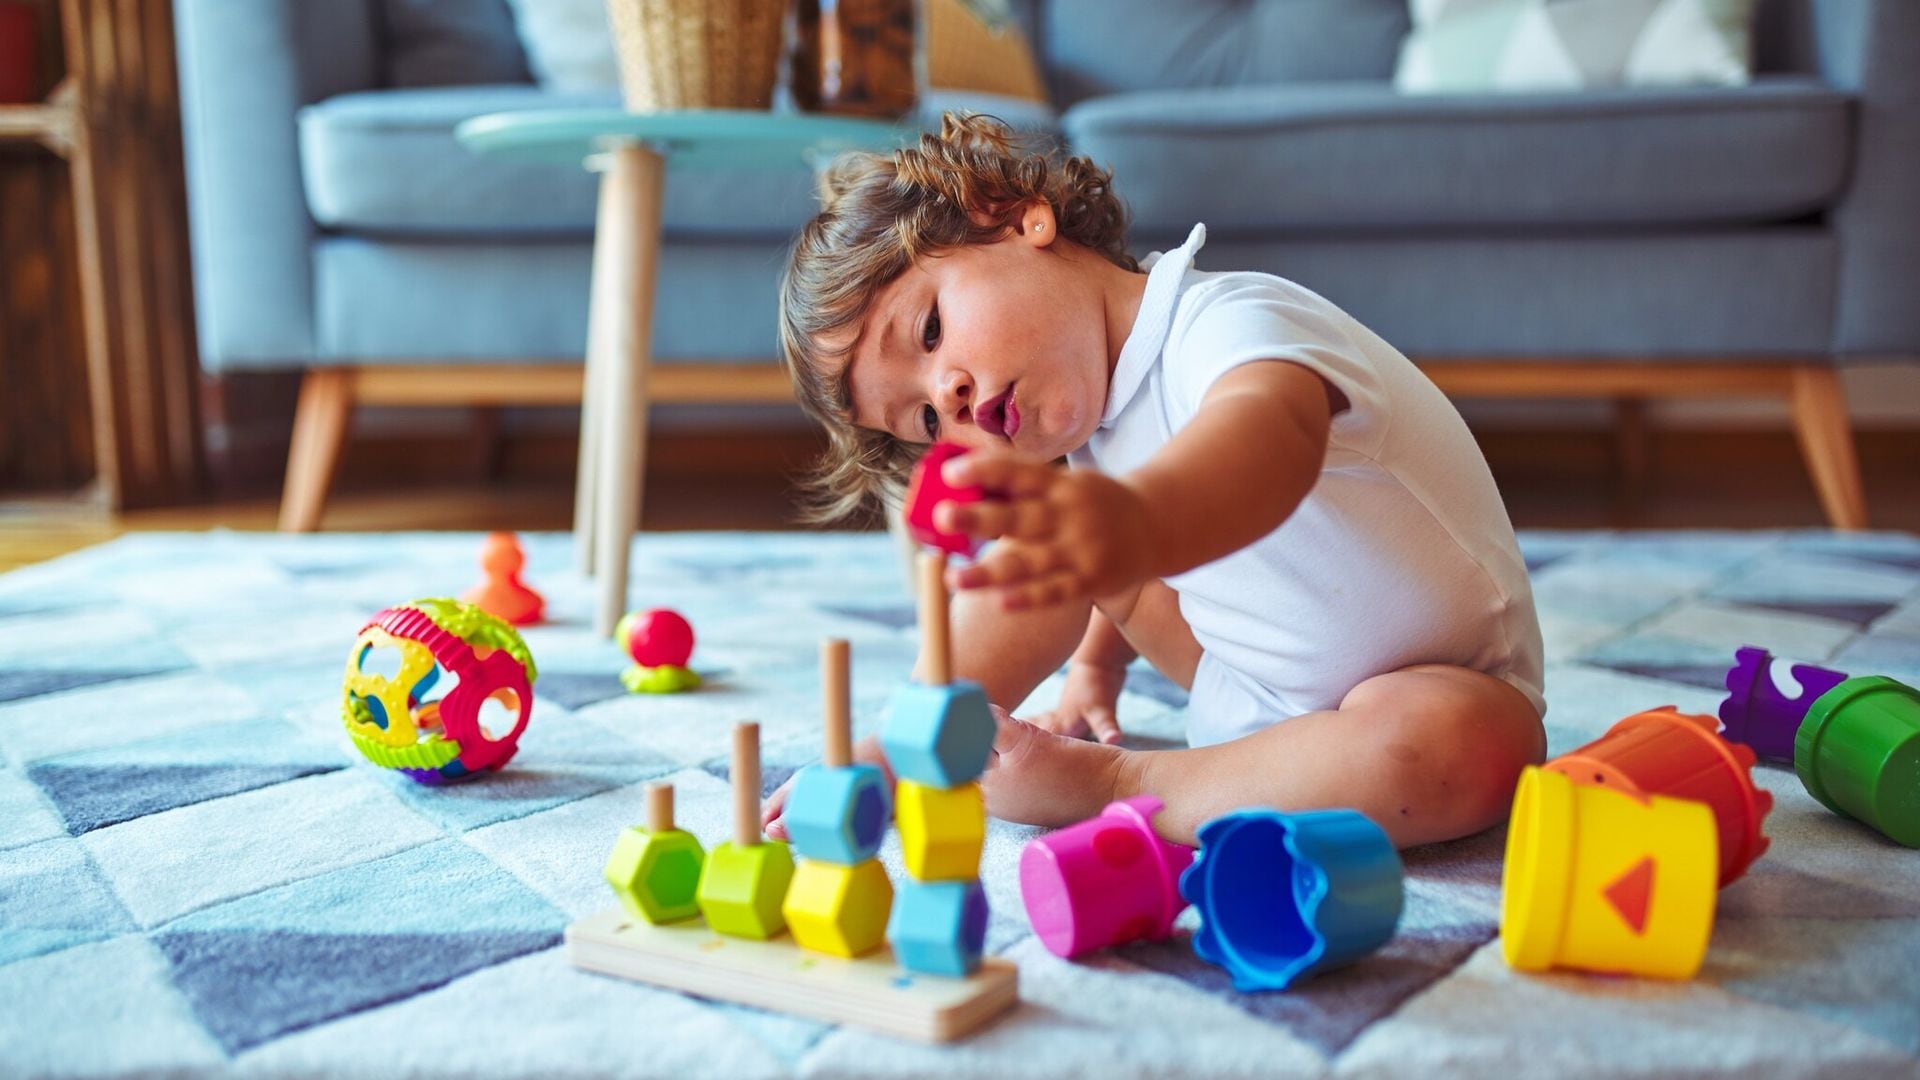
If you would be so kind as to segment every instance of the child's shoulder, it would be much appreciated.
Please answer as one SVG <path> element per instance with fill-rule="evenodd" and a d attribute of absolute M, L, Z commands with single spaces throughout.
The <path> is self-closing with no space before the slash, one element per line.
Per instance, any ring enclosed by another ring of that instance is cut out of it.
<path fill-rule="evenodd" d="M 1172 319 L 1167 345 L 1169 360 L 1193 348 L 1216 352 L 1224 347 L 1320 345 L 1341 348 L 1355 348 L 1357 323 L 1335 304 L 1305 286 L 1278 275 L 1256 271 L 1189 271 L 1183 283 Z"/>

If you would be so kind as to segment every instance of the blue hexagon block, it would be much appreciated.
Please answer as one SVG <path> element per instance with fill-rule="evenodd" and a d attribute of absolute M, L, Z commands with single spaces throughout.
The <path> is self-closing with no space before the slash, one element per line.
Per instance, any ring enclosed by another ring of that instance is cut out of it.
<path fill-rule="evenodd" d="M 891 812 L 889 794 L 882 772 L 875 766 L 865 764 L 833 768 L 815 764 L 800 771 L 791 790 L 784 817 L 794 852 L 807 859 L 849 866 L 873 857 L 882 841 Z"/>
<path fill-rule="evenodd" d="M 898 885 L 889 922 L 888 937 L 898 963 L 910 971 L 959 977 L 969 974 L 979 967 L 989 915 L 988 905 L 979 881 L 918 882 L 909 880 Z"/>
<path fill-rule="evenodd" d="M 932 788 L 951 788 L 978 778 L 984 770 L 994 741 L 995 725 L 985 694 L 977 684 L 964 680 L 945 685 L 929 686 L 913 683 L 902 686 L 893 698 L 890 716 L 881 734 L 881 746 L 895 775 Z"/>

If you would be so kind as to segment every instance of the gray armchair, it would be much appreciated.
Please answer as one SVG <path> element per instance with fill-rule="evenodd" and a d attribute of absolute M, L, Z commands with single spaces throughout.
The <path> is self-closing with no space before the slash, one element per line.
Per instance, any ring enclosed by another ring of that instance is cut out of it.
<path fill-rule="evenodd" d="M 1866 513 L 1835 364 L 1920 353 L 1920 7 L 1908 0 L 1763 0 L 1752 86 L 1515 96 L 1400 97 L 1390 83 L 1406 0 L 1026 0 L 1018 5 L 1053 91 L 1053 108 L 998 99 L 935 98 L 928 107 L 969 104 L 1063 136 L 1072 148 L 1114 166 L 1143 253 L 1209 224 L 1208 266 L 1271 269 L 1328 295 L 1410 354 L 1448 391 L 1464 395 L 1597 396 L 1631 402 L 1676 395 L 1785 396 L 1826 512 L 1836 526 L 1861 527 Z M 617 94 L 562 98 L 532 84 L 502 0 L 176 0 L 201 357 L 207 369 L 305 369 L 282 526 L 313 528 L 352 407 L 376 399 L 454 403 L 577 400 L 595 183 L 580 169 L 476 158 L 452 139 L 460 119 L 506 109 L 617 101 Z M 656 399 L 780 399 L 773 299 L 786 241 L 810 211 L 810 178 L 800 168 L 669 185 L 654 340 Z"/>

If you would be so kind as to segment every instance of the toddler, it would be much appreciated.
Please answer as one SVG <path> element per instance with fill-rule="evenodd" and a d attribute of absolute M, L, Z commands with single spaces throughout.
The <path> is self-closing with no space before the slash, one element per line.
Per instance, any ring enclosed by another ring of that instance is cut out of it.
<path fill-rule="evenodd" d="M 911 149 L 842 157 L 823 178 L 823 208 L 797 238 L 782 286 L 782 351 L 803 407 L 826 428 L 830 449 L 816 480 L 822 518 L 898 501 L 914 460 L 937 439 L 972 450 L 944 467 L 950 482 L 983 485 L 1001 498 L 936 508 L 939 526 L 996 539 L 978 562 L 953 569 L 953 673 L 982 684 L 1000 725 L 984 787 L 991 814 L 1056 827 L 1086 818 L 1113 799 L 1151 792 L 1167 804 L 1156 825 L 1168 838 L 1191 845 L 1202 822 L 1239 807 L 1358 808 L 1404 845 L 1462 837 L 1503 819 L 1519 770 L 1544 754 L 1541 642 L 1523 561 L 1488 468 L 1455 409 L 1402 354 L 1323 298 L 1273 274 L 1197 270 L 1203 225 L 1179 247 L 1136 264 L 1123 247 L 1125 212 L 1107 173 L 1084 158 L 1027 152 L 998 120 L 953 114 Z M 1189 692 L 1186 750 L 1124 750 L 1115 708 L 1129 662 L 1140 655 Z M 1060 706 L 1024 722 L 1006 715 L 1064 663 L 1068 665 Z M 765 807 L 770 834 L 782 838 L 783 788 Z M 880 759 L 870 739 L 859 756 Z"/>

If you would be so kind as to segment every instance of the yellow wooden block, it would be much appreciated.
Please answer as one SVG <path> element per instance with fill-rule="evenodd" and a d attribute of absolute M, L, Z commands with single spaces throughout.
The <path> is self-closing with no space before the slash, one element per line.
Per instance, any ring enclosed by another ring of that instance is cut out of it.
<path fill-rule="evenodd" d="M 977 877 L 985 833 L 986 816 L 983 795 L 977 782 L 948 789 L 933 788 L 901 779 L 896 788 L 896 817 L 906 868 L 919 881 L 969 880 Z"/>
<path fill-rule="evenodd" d="M 810 950 L 851 959 L 884 944 L 893 895 L 892 885 L 879 861 L 871 859 L 850 866 L 804 859 L 797 866 L 782 909 L 789 930 L 798 944 Z"/>

